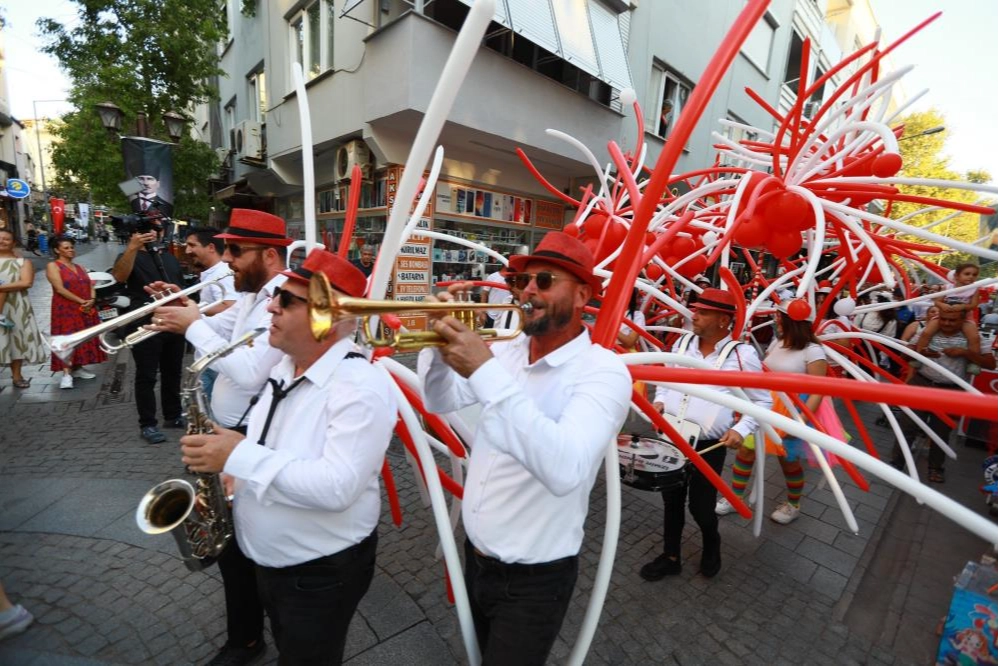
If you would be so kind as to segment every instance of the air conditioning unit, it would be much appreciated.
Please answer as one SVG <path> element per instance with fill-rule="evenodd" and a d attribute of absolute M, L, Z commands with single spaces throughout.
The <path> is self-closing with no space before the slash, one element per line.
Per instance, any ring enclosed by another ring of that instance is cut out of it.
<path fill-rule="evenodd" d="M 355 139 L 348 142 L 337 149 L 336 158 L 336 180 L 341 181 L 350 179 L 355 164 L 362 169 L 362 180 L 370 180 L 372 175 L 371 153 L 364 141 Z"/>
<path fill-rule="evenodd" d="M 237 124 L 234 133 L 233 147 L 239 159 L 244 160 L 262 161 L 264 157 L 261 126 L 259 122 L 252 120 L 244 120 Z"/>
<path fill-rule="evenodd" d="M 803 115 L 809 119 L 812 119 L 819 109 L 822 103 L 818 101 L 809 101 L 804 104 L 803 109 Z"/>

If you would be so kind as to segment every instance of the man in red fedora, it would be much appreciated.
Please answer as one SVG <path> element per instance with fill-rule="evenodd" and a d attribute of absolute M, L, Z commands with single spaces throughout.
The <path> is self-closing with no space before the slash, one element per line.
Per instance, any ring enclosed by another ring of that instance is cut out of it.
<path fill-rule="evenodd" d="M 222 259 L 233 272 L 238 298 L 233 306 L 214 316 L 202 316 L 194 302 L 182 307 L 162 307 L 154 313 L 151 329 L 183 334 L 199 356 L 221 349 L 256 328 L 270 326 L 271 316 L 267 308 L 275 289 L 284 283 L 287 247 L 292 242 L 286 235 L 284 221 L 279 217 L 257 210 L 233 209 L 227 230 L 213 238 L 224 244 Z M 242 664 L 256 659 L 265 649 L 263 637 L 263 609 L 257 593 L 255 568 L 241 551 L 237 540 L 233 538 L 219 560 L 226 595 L 227 641 L 210 664 Z M 251 345 L 242 346 L 214 362 L 211 367 L 219 372 L 211 392 L 211 409 L 217 425 L 244 433 L 251 401 L 265 385 L 270 371 L 282 356 L 281 351 L 272 347 L 265 336 L 261 336 Z"/>
<path fill-rule="evenodd" d="M 590 492 L 609 442 L 617 435 L 630 407 L 631 379 L 623 363 L 613 352 L 593 343 L 582 321 L 583 308 L 602 285 L 594 273 L 594 256 L 582 242 L 561 232 L 549 232 L 531 255 L 512 257 L 505 279 L 521 305 L 531 304 L 521 337 L 487 346 L 482 337 L 449 315 L 432 322 L 433 330 L 448 342 L 444 347 L 422 350 L 418 364 L 427 408 L 438 413 L 448 413 L 478 402 L 483 407 L 472 446 L 462 508 L 466 536 L 465 582 L 484 663 L 544 664 L 562 623 L 578 573 L 578 558 Z M 448 300 L 464 287 L 455 284 L 442 298 Z"/>
<path fill-rule="evenodd" d="M 694 466 L 689 463 L 682 484 L 662 491 L 664 507 L 664 534 L 663 553 L 640 569 L 642 579 L 653 581 L 681 573 L 681 542 L 685 519 L 685 502 L 701 530 L 702 546 L 700 573 L 707 578 L 715 576 L 721 568 L 720 536 L 715 508 L 718 490 Z M 708 400 L 686 395 L 680 391 L 661 385 L 656 390 L 654 405 L 695 449 L 702 450 L 719 443 L 724 445 L 705 453 L 703 458 L 717 473 L 721 473 L 728 448 L 737 449 L 748 435 L 757 429 L 756 421 L 748 415 L 737 416 L 733 411 Z M 702 291 L 693 307 L 693 332 L 682 337 L 674 344 L 672 352 L 703 361 L 720 370 L 762 372 L 762 365 L 755 349 L 734 339 L 731 330 L 737 310 L 736 294 L 719 289 L 707 288 Z M 755 403 L 769 409 L 772 403 L 769 391 L 745 389 L 747 396 Z M 726 386 L 713 386 L 714 390 L 733 395 L 734 391 Z"/>
<path fill-rule="evenodd" d="M 192 435 L 182 438 L 184 461 L 195 472 L 224 472 L 235 478 L 234 515 L 238 545 L 254 563 L 260 592 L 283 664 L 340 664 L 350 621 L 373 576 L 380 509 L 379 474 L 396 420 L 397 406 L 388 380 L 353 349 L 354 320 L 338 322 L 321 342 L 314 339 L 309 326 L 308 287 L 312 274 L 322 271 L 337 294 L 362 297 L 367 283 L 364 274 L 344 259 L 324 250 L 313 250 L 301 267 L 284 273 L 288 280 L 275 290 L 270 305 L 270 345 L 284 353 L 250 414 L 247 434 L 221 428 L 211 435 Z"/>

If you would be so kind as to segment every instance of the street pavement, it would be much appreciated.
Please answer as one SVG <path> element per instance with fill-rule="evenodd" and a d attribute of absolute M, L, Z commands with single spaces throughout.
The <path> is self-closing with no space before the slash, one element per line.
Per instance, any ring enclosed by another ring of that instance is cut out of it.
<path fill-rule="evenodd" d="M 967 562 L 993 552 L 988 544 L 869 474 L 872 489 L 865 493 L 853 486 L 842 470 L 836 471 L 860 525 L 859 535 L 850 534 L 832 496 L 815 470 L 808 470 L 801 518 L 785 527 L 764 519 L 760 538 L 753 537 L 750 523 L 734 514 L 721 519 L 723 568 L 713 580 L 696 575 L 701 538 L 691 519 L 685 532 L 683 574 L 654 583 L 642 581 L 637 570 L 662 549 L 662 506 L 658 495 L 623 487 L 621 529 L 611 585 L 587 664 L 932 664 L 941 620 L 947 615 L 953 580 Z M 8 369 L 0 370 L 0 577 L 10 597 L 36 615 L 35 624 L 25 633 L 0 643 L 0 665 L 203 664 L 225 641 L 223 593 L 217 568 L 193 574 L 180 563 L 172 537 L 144 535 L 134 524 L 138 500 L 154 483 L 184 474 L 176 452 L 180 431 L 166 430 L 167 442 L 153 446 L 140 439 L 132 395 L 133 367 L 127 352 L 94 369 L 98 379 L 78 382 L 73 390 L 61 390 L 47 366 L 27 368 L 31 389 L 12 389 Z M 447 599 L 434 522 L 398 441 L 388 453 L 403 509 L 403 525 L 394 527 L 384 502 L 376 575 L 351 628 L 346 654 L 348 665 L 436 665 L 465 662 L 456 614 Z M 565 663 L 582 623 L 599 557 L 605 523 L 606 487 L 601 475 L 593 492 L 576 591 L 550 663 Z M 979 492 L 983 451 L 960 444 L 941 491 L 994 520 Z M 107 270 L 120 246 L 81 245 L 79 262 L 91 269 Z M 30 295 L 40 324 L 47 330 L 51 290 L 41 272 Z M 771 461 L 765 483 L 768 515 L 785 491 L 779 469 Z M 870 426 L 883 457 L 891 444 L 883 429 Z M 276 651 L 269 636 L 265 663 L 276 663 Z M 871 424 L 877 414 L 862 405 L 861 414 Z"/>

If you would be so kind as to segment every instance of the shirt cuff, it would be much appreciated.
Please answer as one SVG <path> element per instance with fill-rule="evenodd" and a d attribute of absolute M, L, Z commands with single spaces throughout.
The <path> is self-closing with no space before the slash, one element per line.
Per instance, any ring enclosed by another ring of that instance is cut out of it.
<path fill-rule="evenodd" d="M 271 485 L 274 479 L 287 463 L 288 455 L 256 444 L 248 439 L 244 439 L 232 451 L 223 468 L 224 472 L 244 481 L 248 490 L 260 501 L 266 504 L 271 502 L 264 502 L 264 494 Z"/>
<path fill-rule="evenodd" d="M 468 379 L 469 385 L 477 399 L 482 403 L 484 409 L 496 403 L 515 393 L 518 389 L 509 373 L 497 359 L 493 357 L 477 369 Z"/>

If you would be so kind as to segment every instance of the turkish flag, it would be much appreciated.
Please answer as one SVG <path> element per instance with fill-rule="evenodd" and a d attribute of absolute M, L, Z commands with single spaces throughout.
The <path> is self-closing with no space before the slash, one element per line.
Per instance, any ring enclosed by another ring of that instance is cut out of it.
<path fill-rule="evenodd" d="M 65 201 L 61 199 L 51 198 L 50 203 L 51 214 L 53 225 L 53 230 L 54 234 L 58 235 L 62 233 L 65 217 Z"/>

